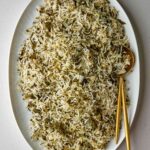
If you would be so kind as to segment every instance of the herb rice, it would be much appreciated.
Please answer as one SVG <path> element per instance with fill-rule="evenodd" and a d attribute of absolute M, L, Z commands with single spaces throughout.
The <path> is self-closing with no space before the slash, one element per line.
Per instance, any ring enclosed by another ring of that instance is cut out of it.
<path fill-rule="evenodd" d="M 118 82 L 115 73 L 119 69 L 123 69 L 128 62 L 124 61 L 122 52 L 123 47 L 129 47 L 129 43 L 124 31 L 124 22 L 119 19 L 117 10 L 111 6 L 108 0 L 45 0 L 42 6 L 37 9 L 38 15 L 35 19 L 31 28 L 27 29 L 27 37 L 20 50 L 18 62 L 19 84 L 23 98 L 28 103 L 28 108 L 32 114 L 31 122 L 32 130 L 32 138 L 38 141 L 48 150 L 104 150 L 107 144 L 115 134 L 115 124 L 118 86 Z"/>

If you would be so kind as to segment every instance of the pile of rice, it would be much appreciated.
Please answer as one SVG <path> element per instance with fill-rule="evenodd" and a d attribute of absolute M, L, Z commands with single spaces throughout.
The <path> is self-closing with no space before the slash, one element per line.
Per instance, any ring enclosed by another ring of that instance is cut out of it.
<path fill-rule="evenodd" d="M 28 108 L 32 114 L 31 122 L 32 132 L 32 139 L 39 141 L 47 150 L 104 150 L 107 144 L 115 134 L 115 126 L 116 110 L 118 90 L 118 83 L 116 74 L 120 69 L 124 69 L 128 62 L 123 59 L 123 47 L 129 47 L 129 43 L 125 35 L 123 22 L 118 18 L 118 13 L 115 8 L 111 6 L 108 0 L 45 0 L 43 5 L 38 8 L 38 16 L 34 21 L 32 27 L 27 30 L 28 35 L 20 51 L 18 60 L 19 86 L 21 90 L 23 98 L 28 103 Z"/>

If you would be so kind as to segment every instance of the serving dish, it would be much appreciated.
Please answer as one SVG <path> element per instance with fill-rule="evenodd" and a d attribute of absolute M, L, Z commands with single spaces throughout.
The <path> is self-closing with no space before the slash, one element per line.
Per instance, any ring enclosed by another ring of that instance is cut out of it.
<path fill-rule="evenodd" d="M 31 115 L 29 111 L 27 111 L 25 103 L 23 103 L 21 95 L 22 94 L 18 92 L 17 85 L 18 78 L 17 69 L 17 61 L 19 49 L 22 43 L 25 39 L 26 38 L 25 31 L 26 29 L 32 25 L 33 20 L 37 14 L 36 11 L 37 6 L 38 6 L 43 3 L 42 2 L 41 0 L 35 0 L 30 2 L 30 3 L 25 10 L 19 21 L 15 31 L 12 43 L 10 55 L 9 72 L 10 94 L 12 102 L 12 105 L 14 112 L 15 117 L 19 127 L 23 135 L 32 148 L 38 150 L 42 149 L 42 147 L 37 143 L 32 141 L 30 137 L 30 133 L 31 131 L 29 123 L 29 120 Z M 135 66 L 133 72 L 127 76 L 127 87 L 129 87 L 130 88 L 128 93 L 129 93 L 130 102 L 129 111 L 129 120 L 130 126 L 132 123 L 135 115 L 138 102 L 139 91 L 140 85 L 140 71 L 139 58 L 139 54 L 138 47 L 134 31 L 130 21 L 127 15 L 121 5 L 116 1 L 110 1 L 112 6 L 114 6 L 119 12 L 119 18 L 125 22 L 126 23 L 125 27 L 126 33 L 129 39 L 131 46 L 131 48 L 135 54 L 136 60 Z M 117 145 L 116 145 L 114 140 L 113 140 L 108 144 L 107 149 L 108 150 L 113 150 L 117 148 L 123 140 L 125 136 L 124 135 L 123 127 L 121 130 L 120 139 Z"/>

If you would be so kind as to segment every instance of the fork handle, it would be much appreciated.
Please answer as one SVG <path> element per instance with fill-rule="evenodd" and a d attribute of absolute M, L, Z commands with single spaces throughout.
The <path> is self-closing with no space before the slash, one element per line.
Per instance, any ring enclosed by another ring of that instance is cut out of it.
<path fill-rule="evenodd" d="M 128 117 L 126 103 L 125 88 L 125 84 L 122 76 L 122 100 L 123 110 L 124 122 L 125 132 L 126 138 L 126 142 L 127 150 L 131 150 L 130 137 L 129 125 L 128 121 Z"/>
<path fill-rule="evenodd" d="M 119 80 L 119 88 L 118 99 L 117 103 L 118 101 L 117 108 L 116 121 L 116 132 L 115 139 L 117 145 L 119 137 L 120 129 L 120 123 L 121 119 L 120 121 L 121 115 L 121 99 L 122 85 L 122 77 L 120 77 Z"/>

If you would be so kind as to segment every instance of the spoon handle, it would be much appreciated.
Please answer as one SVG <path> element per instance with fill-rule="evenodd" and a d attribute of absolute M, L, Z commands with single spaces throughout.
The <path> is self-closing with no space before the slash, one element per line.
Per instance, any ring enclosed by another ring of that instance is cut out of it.
<path fill-rule="evenodd" d="M 116 144 L 118 143 L 119 135 L 120 131 L 119 133 L 120 129 L 120 123 L 121 119 L 120 121 L 121 113 L 121 96 L 122 82 L 122 77 L 120 77 L 119 80 L 119 88 L 118 99 L 117 103 L 118 101 L 117 108 L 116 121 L 116 134 L 115 138 Z"/>
<path fill-rule="evenodd" d="M 126 140 L 127 150 L 131 150 L 130 139 L 130 133 L 129 128 L 128 117 L 126 103 L 125 88 L 125 84 L 123 78 L 122 79 L 122 102 L 123 108 L 124 122 L 125 130 Z"/>

